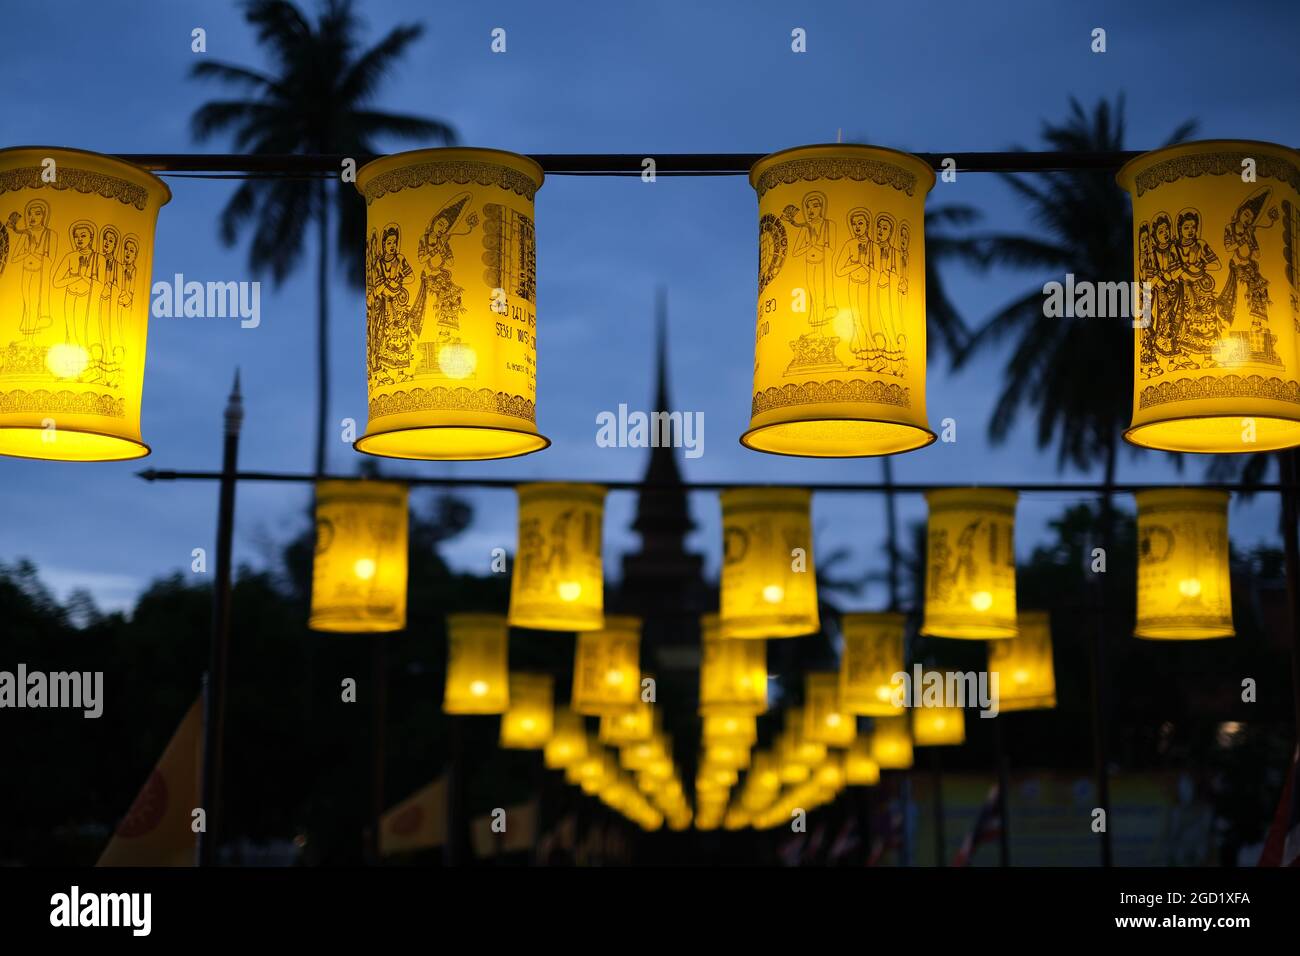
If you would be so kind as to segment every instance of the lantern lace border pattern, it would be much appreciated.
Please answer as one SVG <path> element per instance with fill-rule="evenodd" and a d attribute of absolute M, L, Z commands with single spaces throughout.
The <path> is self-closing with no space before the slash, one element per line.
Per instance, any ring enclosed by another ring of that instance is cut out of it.
<path fill-rule="evenodd" d="M 491 413 L 516 418 L 535 425 L 535 402 L 521 396 L 484 388 L 475 390 L 465 387 L 450 388 L 440 386 L 429 389 L 417 388 L 371 397 L 368 408 L 371 421 L 394 415 L 427 410 L 455 410 Z"/>
<path fill-rule="evenodd" d="M 469 161 L 438 161 L 394 169 L 377 176 L 365 185 L 364 195 L 367 205 L 389 193 L 395 193 L 405 188 L 414 188 L 425 185 L 444 185 L 450 183 L 465 185 L 472 183 L 482 186 L 498 186 L 513 192 L 532 202 L 538 186 L 532 178 L 517 170 L 492 164 Z"/>
<path fill-rule="evenodd" d="M 41 390 L 30 391 L 17 389 L 8 391 L 0 391 L 0 415 L 29 412 L 95 415 L 110 418 L 126 418 L 125 399 L 101 393 L 63 390 L 56 392 Z"/>
<path fill-rule="evenodd" d="M 1235 151 L 1182 155 L 1158 162 L 1139 174 L 1134 181 L 1137 195 L 1141 196 L 1163 184 L 1169 184 L 1185 177 L 1194 178 L 1204 175 L 1241 175 L 1244 160 L 1251 159 L 1256 165 L 1256 176 L 1280 180 L 1300 192 L 1300 172 L 1295 165 L 1261 150 L 1257 154 Z"/>
<path fill-rule="evenodd" d="M 1142 388 L 1139 397 L 1139 408 L 1144 409 L 1171 402 L 1247 398 L 1264 399 L 1300 405 L 1300 384 L 1294 381 L 1286 381 L 1274 376 L 1266 379 L 1259 375 L 1242 376 L 1230 375 L 1220 378 L 1208 375 L 1195 378 L 1184 378 Z"/>
<path fill-rule="evenodd" d="M 852 379 L 846 382 L 841 380 L 817 381 L 770 387 L 755 393 L 752 400 L 751 416 L 786 407 L 810 404 L 835 403 L 851 403 L 887 405 L 903 408 L 910 408 L 910 390 L 900 385 L 860 379 Z"/>
<path fill-rule="evenodd" d="M 64 166 L 58 167 L 55 181 L 46 181 L 43 177 L 43 168 L 34 166 L 17 168 L 0 171 L 0 194 L 48 187 L 58 190 L 70 189 L 83 194 L 96 194 L 107 199 L 113 199 L 142 211 L 146 208 L 149 194 L 146 188 L 138 184 L 97 172 Z"/>
<path fill-rule="evenodd" d="M 800 181 L 813 182 L 824 179 L 835 180 L 847 178 L 857 181 L 869 180 L 881 186 L 890 186 L 910 196 L 915 192 L 916 176 L 901 167 L 883 161 L 859 159 L 829 158 L 797 159 L 775 164 L 761 174 L 755 187 L 760 200 L 768 190 L 778 185 L 789 185 Z"/>

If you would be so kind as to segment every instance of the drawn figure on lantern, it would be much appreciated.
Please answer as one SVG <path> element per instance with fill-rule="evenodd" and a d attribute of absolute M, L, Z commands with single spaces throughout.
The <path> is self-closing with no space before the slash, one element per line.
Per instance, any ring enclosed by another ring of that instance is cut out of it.
<path fill-rule="evenodd" d="M 121 265 L 119 258 L 121 239 L 120 229 L 112 225 L 106 225 L 101 232 L 97 268 L 99 279 L 98 294 L 96 298 L 96 341 L 91 350 L 91 365 L 105 381 L 113 379 L 117 373 L 122 345 L 115 339 L 117 302 L 120 293 Z"/>
<path fill-rule="evenodd" d="M 467 212 L 471 198 L 469 193 L 460 193 L 433 216 L 418 243 L 417 257 L 423 266 L 419 303 L 422 318 L 427 309 L 436 318 L 439 338 L 445 340 L 459 330 L 459 317 L 465 310 L 462 305 L 463 288 L 455 283 L 449 269 L 455 259 L 450 240 L 454 236 L 469 235 L 478 224 L 478 216 L 472 212 Z"/>
<path fill-rule="evenodd" d="M 372 233 L 370 247 L 372 260 L 368 270 L 370 287 L 367 291 L 368 313 L 369 374 L 374 384 L 388 384 L 409 379 L 413 346 L 418 330 L 413 330 L 408 313 L 409 292 L 406 286 L 414 271 L 400 249 L 402 232 L 396 223 L 389 222 L 377 237 Z"/>
<path fill-rule="evenodd" d="M 1176 222 L 1177 239 L 1174 251 L 1176 289 L 1172 301 L 1176 333 L 1174 343 L 1180 354 L 1171 363 L 1170 368 L 1177 369 L 1202 367 L 1207 368 L 1216 365 L 1215 353 L 1220 351 L 1224 330 L 1220 320 L 1215 299 L 1215 284 L 1210 272 L 1220 270 L 1221 263 L 1209 244 L 1201 239 L 1201 215 L 1196 209 L 1185 209 L 1179 212 Z M 1199 367 L 1191 357 L 1192 353 L 1203 356 Z"/>
<path fill-rule="evenodd" d="M 842 246 L 835 264 L 836 275 L 848 278 L 848 300 L 853 330 L 850 348 L 861 368 L 868 371 L 881 371 L 885 365 L 886 335 L 873 322 L 871 278 L 873 262 L 873 246 L 870 236 L 872 216 L 866 208 L 858 207 L 848 213 L 847 220 L 850 236 Z"/>
<path fill-rule="evenodd" d="M 43 200 L 33 199 L 27 203 L 21 216 L 18 212 L 11 212 L 6 221 L 0 225 L 0 236 L 8 246 L 8 233 L 13 233 L 14 242 L 9 248 L 7 257 L 0 254 L 0 275 L 4 271 L 6 258 L 22 269 L 19 280 L 23 307 L 19 322 L 19 331 L 25 346 L 33 348 L 36 335 L 52 325 L 49 302 L 50 298 L 50 281 L 57 249 L 57 237 L 50 227 L 49 205 Z"/>
<path fill-rule="evenodd" d="M 834 254 L 835 234 L 834 225 L 827 215 L 827 200 L 824 192 L 813 190 L 802 198 L 802 219 L 799 209 L 792 204 L 784 208 L 781 219 L 798 230 L 791 255 L 804 257 L 806 270 L 806 303 L 810 330 L 791 343 L 794 357 L 785 374 L 797 374 L 810 371 L 844 367 L 834 353 L 839 337 L 827 334 L 826 328 L 837 316 L 831 258 Z"/>
<path fill-rule="evenodd" d="M 1224 230 L 1224 246 L 1229 256 L 1228 277 L 1218 299 L 1218 308 L 1225 322 L 1230 325 L 1239 317 L 1249 314 L 1251 318 L 1250 335 L 1273 337 L 1269 331 L 1267 307 L 1270 303 L 1268 281 L 1261 273 L 1259 266 L 1259 244 L 1256 234 L 1258 229 L 1271 227 L 1279 218 L 1278 207 L 1269 205 L 1272 188 L 1265 186 L 1259 188 L 1240 204 Z M 1271 341 L 1266 344 L 1271 352 Z"/>
<path fill-rule="evenodd" d="M 1155 301 L 1154 258 L 1150 222 L 1141 222 L 1138 229 L 1137 248 L 1137 275 L 1140 287 L 1143 291 L 1142 307 L 1145 311 L 1140 317 L 1144 322 L 1139 335 L 1139 351 L 1140 373 L 1145 379 L 1162 373 L 1159 355 L 1156 348 L 1157 333 Z"/>
<path fill-rule="evenodd" d="M 98 277 L 98 257 L 93 248 L 97 228 L 92 222 L 82 219 L 73 223 L 69 229 L 72 248 L 62 259 L 56 269 L 52 282 L 53 287 L 65 290 L 63 308 L 66 344 L 75 344 L 89 354 L 91 332 L 90 327 L 91 294 Z"/>
<path fill-rule="evenodd" d="M 955 548 L 949 545 L 947 532 L 942 530 L 934 532 L 934 539 L 931 549 L 931 563 L 928 576 L 929 590 L 935 600 L 943 602 L 950 600 L 954 591 L 970 590 L 974 587 L 977 568 L 974 553 L 977 539 L 985 519 L 978 518 L 965 525 L 958 535 Z M 996 542 L 994 529 L 990 529 L 990 557 L 996 556 Z"/>
<path fill-rule="evenodd" d="M 875 244 L 877 309 L 882 327 L 886 332 L 887 348 L 891 365 L 897 365 L 900 358 L 899 327 L 901 316 L 898 312 L 899 297 L 900 261 L 899 252 L 894 243 L 897 226 L 895 218 L 887 213 L 880 213 L 876 220 L 874 244 Z"/>
<path fill-rule="evenodd" d="M 140 243 L 139 237 L 128 232 L 122 240 L 122 256 L 120 290 L 118 297 L 114 333 L 115 349 L 120 347 L 125 354 L 125 343 L 123 328 L 125 320 L 134 308 L 136 284 L 138 275 L 137 265 Z"/>

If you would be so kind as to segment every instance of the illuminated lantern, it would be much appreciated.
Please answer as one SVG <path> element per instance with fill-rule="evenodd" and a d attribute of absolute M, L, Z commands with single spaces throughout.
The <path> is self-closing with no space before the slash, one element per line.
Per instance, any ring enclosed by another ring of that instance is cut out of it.
<path fill-rule="evenodd" d="M 1300 364 L 1296 331 L 1300 325 L 1300 154 L 1286 147 L 1256 142 L 1208 141 L 1174 146 L 1143 154 L 1125 165 L 1116 178 L 1132 197 L 1135 294 L 1123 297 L 1136 305 L 1135 338 L 1133 416 L 1125 439 L 1139 446 L 1182 452 L 1261 452 L 1300 445 Z"/>
<path fill-rule="evenodd" d="M 553 732 L 544 747 L 544 764 L 549 769 L 563 769 L 587 756 L 587 735 L 583 718 L 568 708 L 561 708 L 554 711 Z"/>
<path fill-rule="evenodd" d="M 640 701 L 632 706 L 619 710 L 604 711 L 600 716 L 598 737 L 603 743 L 616 746 L 647 741 L 651 739 L 657 726 L 658 716 L 654 703 L 649 701 Z"/>
<path fill-rule="evenodd" d="M 812 767 L 822 762 L 826 758 L 827 746 L 822 742 L 809 739 L 806 732 L 807 725 L 803 707 L 787 708 L 782 736 L 778 739 L 778 749 L 782 760 L 788 763 L 802 764 L 806 767 Z"/>
<path fill-rule="evenodd" d="M 724 542 L 721 576 L 721 638 L 777 638 L 813 634 L 820 628 L 810 520 L 811 492 L 797 488 L 745 488 L 722 491 L 721 498 Z"/>
<path fill-rule="evenodd" d="M 408 495 L 406 485 L 394 482 L 325 480 L 315 483 L 316 531 L 309 627 L 322 632 L 387 632 L 405 628 L 408 566 Z"/>
<path fill-rule="evenodd" d="M 638 618 L 626 616 L 608 616 L 604 630 L 584 632 L 577 635 L 571 705 L 578 713 L 590 715 L 624 711 L 641 703 L 640 639 L 641 623 Z"/>
<path fill-rule="evenodd" d="M 404 459 L 475 460 L 515 457 L 545 448 L 550 442 L 537 432 L 535 413 L 537 336 L 536 317 L 536 250 L 533 198 L 543 179 L 541 168 L 528 158 L 494 150 L 452 148 L 398 153 L 365 164 L 355 178 L 367 206 L 365 261 L 368 427 L 354 447 L 365 453 Z"/>
<path fill-rule="evenodd" d="M 443 712 L 450 714 L 503 714 L 509 706 L 508 627 L 504 615 L 460 613 L 447 616 L 448 656 Z"/>
<path fill-rule="evenodd" d="M 604 625 L 602 543 L 604 488 L 596 485 L 553 483 L 519 485 L 518 541 L 512 581 L 509 615 L 510 626 L 548 630 L 581 631 L 598 629 Z"/>
<path fill-rule="evenodd" d="M 1157 639 L 1198 639 L 1234 636 L 1231 601 L 1227 523 L 1228 493 L 1216 490 L 1162 489 L 1137 492 L 1138 574 L 1137 622 L 1135 637 Z"/>
<path fill-rule="evenodd" d="M 988 670 L 998 675 L 998 694 L 999 708 L 1005 711 L 1055 708 L 1056 704 L 1053 654 L 1049 613 L 1042 611 L 1021 611 L 1018 615 L 1019 635 L 1013 639 L 989 642 Z"/>
<path fill-rule="evenodd" d="M 882 769 L 897 770 L 912 768 L 913 762 L 913 747 L 909 715 L 905 714 L 900 716 L 877 718 L 873 721 L 873 728 L 870 738 L 870 754 Z"/>
<path fill-rule="evenodd" d="M 913 708 L 913 732 L 915 745 L 919 747 L 930 746 L 961 745 L 965 741 L 964 708 L 953 706 L 934 705 Z"/>
<path fill-rule="evenodd" d="M 505 749 L 541 749 L 552 736 L 554 721 L 553 678 L 546 675 L 513 672 L 508 675 L 509 705 L 502 717 L 500 731 L 500 746 Z"/>
<path fill-rule="evenodd" d="M 932 169 L 916 157 L 886 149 L 848 144 L 804 147 L 772 154 L 756 162 L 749 175 L 759 201 L 759 262 L 754 383 L 750 427 L 740 440 L 748 447 L 770 453 L 817 457 L 847 457 L 890 454 L 923 447 L 936 440 L 927 423 L 925 400 L 926 338 L 924 204 L 935 179 Z"/>
<path fill-rule="evenodd" d="M 766 643 L 759 640 L 739 640 L 721 638 L 718 614 L 708 614 L 701 617 L 701 648 L 699 713 L 706 717 L 713 714 L 761 713 L 767 709 Z"/>
<path fill-rule="evenodd" d="M 0 150 L 0 455 L 63 461 L 112 461 L 141 458 L 151 451 L 141 438 L 140 419 L 148 321 L 152 297 L 151 275 L 157 215 L 172 195 L 162 180 L 136 166 L 93 153 L 64 149 L 24 147 Z M 167 316 L 185 292 L 162 283 Z"/>
<path fill-rule="evenodd" d="M 854 739 L 845 755 L 844 770 L 847 784 L 857 786 L 876 786 L 880 780 L 880 766 L 871 754 L 871 738 L 867 736 L 859 736 Z"/>
<path fill-rule="evenodd" d="M 706 744 L 717 743 L 738 743 L 750 747 L 757 741 L 757 719 L 752 715 L 740 713 L 734 714 L 717 714 L 703 717 L 702 739 Z"/>
<path fill-rule="evenodd" d="M 1016 636 L 1016 608 L 1014 531 L 1016 492 L 1002 489 L 974 488 L 929 491 L 926 496 L 929 508 L 926 571 L 926 593 L 922 633 L 930 636 L 988 640 Z"/>
<path fill-rule="evenodd" d="M 835 673 L 807 673 L 805 677 L 804 724 L 804 737 L 810 741 L 834 747 L 848 747 L 856 735 L 856 718 L 844 711 L 839 700 L 839 676 Z"/>
<path fill-rule="evenodd" d="M 671 769 L 671 741 L 657 729 L 648 741 L 629 744 L 620 748 L 620 763 L 623 768 L 635 771 L 642 771 L 661 761 L 666 761 Z"/>
<path fill-rule="evenodd" d="M 893 676 L 905 671 L 904 650 L 904 615 L 896 613 L 852 613 L 842 615 L 843 647 L 839 676 L 839 691 L 842 709 L 848 714 L 871 716 L 890 716 L 902 713 L 904 708 L 895 704 L 902 683 Z"/>

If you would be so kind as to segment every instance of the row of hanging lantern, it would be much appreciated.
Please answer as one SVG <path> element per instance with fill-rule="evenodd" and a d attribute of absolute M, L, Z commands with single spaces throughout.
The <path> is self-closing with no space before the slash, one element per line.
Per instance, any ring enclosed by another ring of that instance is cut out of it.
<path fill-rule="evenodd" d="M 548 446 L 536 423 L 537 342 L 535 197 L 543 170 L 529 158 L 497 150 L 448 148 L 393 154 L 363 166 L 355 183 L 366 204 L 365 266 L 368 426 L 354 447 L 365 453 L 404 459 L 485 460 L 526 454 Z M 923 447 L 936 440 L 926 418 L 925 200 L 936 179 L 929 165 L 914 156 L 874 146 L 804 146 L 766 156 L 754 165 L 749 178 L 758 198 L 758 285 L 751 420 L 741 442 L 758 451 L 812 457 L 882 456 Z M 1205 141 L 1151 151 L 1124 165 L 1116 179 L 1133 198 L 1133 294 L 1107 298 L 1104 309 L 1135 318 L 1133 416 L 1125 438 L 1141 447 L 1190 452 L 1266 451 L 1300 445 L 1300 277 L 1300 154 L 1286 147 L 1249 141 Z M 83 151 L 26 147 L 0 150 L 0 352 L 0 455 L 103 462 L 149 454 L 139 432 L 146 334 L 151 302 L 159 294 L 178 301 L 190 293 L 151 283 L 156 217 L 171 195 L 162 180 L 130 163 Z"/>

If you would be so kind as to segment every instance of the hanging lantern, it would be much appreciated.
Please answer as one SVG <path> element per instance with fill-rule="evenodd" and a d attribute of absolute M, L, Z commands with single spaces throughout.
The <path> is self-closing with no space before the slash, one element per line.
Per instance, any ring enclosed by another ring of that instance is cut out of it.
<path fill-rule="evenodd" d="M 509 695 L 509 707 L 502 716 L 500 731 L 500 746 L 505 749 L 542 749 L 552 735 L 554 724 L 554 707 L 553 678 L 546 675 L 511 672 L 508 679 Z"/>
<path fill-rule="evenodd" d="M 959 745 L 965 742 L 964 709 L 960 707 L 938 705 L 913 707 L 913 731 L 915 746 L 931 746 Z"/>
<path fill-rule="evenodd" d="M 587 735 L 583 718 L 568 708 L 560 708 L 555 711 L 553 723 L 553 732 L 544 747 L 544 765 L 549 769 L 563 769 L 587 756 Z"/>
<path fill-rule="evenodd" d="M 137 166 L 81 150 L 26 147 L 0 150 L 0 324 L 0 455 L 62 461 L 113 461 L 141 458 L 151 451 L 141 438 L 140 419 L 156 220 L 172 193 L 161 180 Z M 165 297 L 168 308 L 183 290 L 168 289 Z"/>
<path fill-rule="evenodd" d="M 883 717 L 874 719 L 870 740 L 871 744 L 870 751 L 872 757 L 882 769 L 897 770 L 912 768 L 913 762 L 913 746 L 909 715 L 905 714 L 897 717 Z"/>
<path fill-rule="evenodd" d="M 721 638 L 776 638 L 813 634 L 820 628 L 810 516 L 811 492 L 797 488 L 745 488 L 725 490 L 720 494 L 723 520 L 723 560 L 721 574 Z"/>
<path fill-rule="evenodd" d="M 920 632 L 930 636 L 987 640 L 1015 637 L 1016 629 L 1014 526 L 1016 492 L 1002 489 L 976 488 L 929 491 L 926 496 L 929 508 L 924 619 Z"/>
<path fill-rule="evenodd" d="M 325 480 L 315 483 L 316 535 L 309 628 L 329 632 L 389 632 L 404 629 L 406 616 L 408 549 L 408 495 L 406 485 L 394 482 Z"/>
<path fill-rule="evenodd" d="M 990 642 L 988 646 L 989 657 L 988 670 L 998 675 L 998 692 L 999 708 L 1004 711 L 1039 709 L 1053 709 L 1056 705 L 1053 654 L 1049 614 L 1044 611 L 1021 611 L 1018 615 L 1019 634 L 1013 639 Z"/>
<path fill-rule="evenodd" d="M 553 483 L 519 485 L 518 543 L 512 579 L 509 617 L 511 626 L 548 630 L 575 631 L 596 630 L 604 625 L 602 543 L 604 488 L 596 485 Z"/>
<path fill-rule="evenodd" d="M 839 677 L 837 673 L 807 673 L 805 677 L 804 736 L 807 740 L 833 747 L 848 747 L 856 735 L 856 719 L 842 708 L 839 698 Z"/>
<path fill-rule="evenodd" d="M 653 702 L 643 700 L 627 708 L 606 711 L 601 714 L 598 735 L 601 742 L 614 746 L 620 746 L 648 741 L 652 738 L 658 725 L 658 713 Z"/>
<path fill-rule="evenodd" d="M 757 718 L 751 714 L 738 712 L 731 714 L 716 714 L 703 717 L 702 739 L 706 744 L 719 743 L 736 743 L 749 747 L 757 741 Z"/>
<path fill-rule="evenodd" d="M 871 738 L 867 736 L 858 736 L 853 741 L 845 755 L 844 767 L 846 783 L 855 786 L 876 786 L 880 780 L 880 766 L 871 754 Z"/>
<path fill-rule="evenodd" d="M 671 756 L 671 740 L 657 728 L 648 741 L 629 744 L 620 748 L 620 763 L 623 768 L 640 772 L 662 761 L 666 761 L 670 769 L 672 765 Z"/>
<path fill-rule="evenodd" d="M 640 638 L 641 622 L 638 618 L 626 616 L 608 616 L 604 630 L 584 632 L 577 635 L 571 706 L 579 713 L 591 715 L 623 711 L 641 704 Z"/>
<path fill-rule="evenodd" d="M 826 756 L 827 748 L 824 742 L 809 739 L 807 735 L 807 722 L 803 707 L 787 708 L 782 734 L 778 742 L 778 748 L 783 761 L 811 767 L 820 763 Z"/>
<path fill-rule="evenodd" d="M 894 703 L 901 691 L 901 683 L 894 676 L 905 671 L 904 650 L 904 634 L 905 616 L 897 613 L 851 613 L 842 615 L 843 649 L 839 674 L 839 693 L 842 707 L 847 714 L 870 716 L 891 716 L 904 712 L 902 707 Z"/>
<path fill-rule="evenodd" d="M 1164 489 L 1137 492 L 1138 574 L 1137 637 L 1155 639 L 1198 639 L 1235 636 L 1232 617 L 1227 524 L 1228 493 L 1214 490 Z"/>
<path fill-rule="evenodd" d="M 509 706 L 508 642 L 508 627 L 504 616 L 491 614 L 461 613 L 447 616 L 448 658 L 443 710 L 447 714 L 503 714 Z"/>
<path fill-rule="evenodd" d="M 1300 154 L 1285 147 L 1259 142 L 1207 141 L 1164 148 L 1138 156 L 1120 170 L 1117 180 L 1130 193 L 1133 205 L 1135 304 L 1135 335 L 1133 419 L 1125 439 L 1139 446 L 1182 452 L 1262 452 L 1300 445 L 1300 362 L 1298 358 L 1300 313 Z"/>
<path fill-rule="evenodd" d="M 749 172 L 759 200 L 759 269 L 753 393 L 750 428 L 740 439 L 746 446 L 763 452 L 814 457 L 849 457 L 897 453 L 922 447 L 936 440 L 928 426 L 925 405 L 926 338 L 924 204 L 936 178 L 930 167 L 915 156 L 858 144 L 793 148 L 760 159 Z"/>
<path fill-rule="evenodd" d="M 537 432 L 535 417 L 537 337 L 534 196 L 543 179 L 541 168 L 529 158 L 494 150 L 453 148 L 400 153 L 369 162 L 357 173 L 356 186 L 366 200 L 366 354 L 369 419 L 366 433 L 354 446 L 364 453 L 404 459 L 477 460 L 513 457 L 544 449 L 550 442 Z"/>
<path fill-rule="evenodd" d="M 759 640 L 738 640 L 721 638 L 718 614 L 708 614 L 701 617 L 701 649 L 699 714 L 706 717 L 714 714 L 763 713 L 767 705 L 766 643 Z"/>

